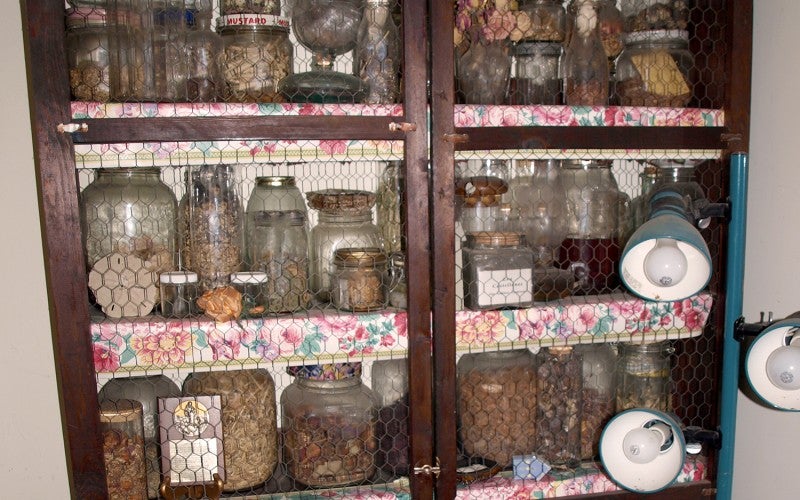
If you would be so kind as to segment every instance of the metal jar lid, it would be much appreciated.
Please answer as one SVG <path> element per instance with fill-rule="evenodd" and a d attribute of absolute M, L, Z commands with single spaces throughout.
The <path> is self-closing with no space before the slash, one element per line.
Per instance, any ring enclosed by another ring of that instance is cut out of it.
<path fill-rule="evenodd" d="M 468 246 L 480 245 L 484 246 L 501 247 L 519 246 L 525 243 L 525 238 L 522 233 L 514 232 L 475 232 L 467 234 L 467 242 Z"/>
<path fill-rule="evenodd" d="M 334 264 L 338 266 L 347 267 L 367 267 L 372 268 L 385 265 L 387 261 L 387 256 L 380 248 L 374 247 L 360 247 L 356 248 L 345 248 L 337 249 L 334 253 Z"/>
<path fill-rule="evenodd" d="M 186 284 L 198 282 L 198 276 L 196 272 L 180 271 L 166 271 L 159 274 L 159 279 L 162 284 Z"/>
<path fill-rule="evenodd" d="M 122 423 L 131 422 L 142 418 L 143 412 L 143 407 L 141 401 L 126 399 L 104 401 L 100 403 L 100 419 L 101 423 Z"/>
<path fill-rule="evenodd" d="M 267 273 L 263 272 L 237 272 L 231 274 L 230 278 L 232 284 L 260 284 L 266 282 L 268 278 Z"/>

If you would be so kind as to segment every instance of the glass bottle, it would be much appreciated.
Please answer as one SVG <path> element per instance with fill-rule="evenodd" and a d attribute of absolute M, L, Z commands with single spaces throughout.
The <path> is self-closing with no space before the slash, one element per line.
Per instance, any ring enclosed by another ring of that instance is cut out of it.
<path fill-rule="evenodd" d="M 475 310 L 482 310 L 515 307 L 529 307 L 533 301 L 533 277 L 534 253 L 527 245 L 524 235 L 512 232 L 481 232 L 467 234 L 466 243 L 463 249 L 463 270 L 464 302 L 465 307 Z"/>
<path fill-rule="evenodd" d="M 691 100 L 693 83 L 691 73 L 694 67 L 694 58 L 688 47 L 688 32 L 679 30 L 657 30 L 630 33 L 625 38 L 625 46 L 616 63 L 616 93 L 622 106 L 686 107 Z"/>
<path fill-rule="evenodd" d="M 386 302 L 387 272 L 387 255 L 379 248 L 340 248 L 334 251 L 331 301 L 332 305 L 339 309 L 359 312 L 372 311 L 384 308 Z"/>
<path fill-rule="evenodd" d="M 290 367 L 289 372 L 295 376 L 294 381 L 281 394 L 282 426 L 284 434 L 284 458 L 289 475 L 298 482 L 311 487 L 330 487 L 357 483 L 369 479 L 375 471 L 375 452 L 377 448 L 375 429 L 378 401 L 372 390 L 361 382 L 361 363 L 340 363 L 342 364 Z"/>
<path fill-rule="evenodd" d="M 391 9 L 393 1 L 387 0 L 366 0 L 363 17 L 359 28 L 355 52 L 355 56 L 358 66 L 358 75 L 369 89 L 363 102 L 370 104 L 390 104 L 399 101 L 400 84 L 401 42 L 399 30 L 393 19 Z"/>
<path fill-rule="evenodd" d="M 675 352 L 668 341 L 637 344 L 623 343 L 619 344 L 619 356 L 617 374 L 618 383 L 616 408 L 618 412 L 633 408 L 650 408 L 666 412 L 671 411 L 670 395 L 671 391 L 671 355 Z"/>
<path fill-rule="evenodd" d="M 535 442 L 537 456 L 555 468 L 573 469 L 580 464 L 581 454 L 581 432 L 583 388 L 582 361 L 581 356 L 570 346 L 543 348 L 537 355 L 536 385 L 537 403 Z"/>
<path fill-rule="evenodd" d="M 611 162 L 588 160 L 564 160 L 560 174 L 566 191 L 568 214 L 568 232 L 559 250 L 558 267 L 572 270 L 576 280 L 576 292 L 587 294 L 598 294 L 607 293 L 616 288 L 619 282 L 617 267 L 620 255 L 619 238 L 619 216 L 621 195 L 611 169 Z"/>
<path fill-rule="evenodd" d="M 624 22 L 622 15 L 616 4 L 616 0 L 573 0 L 568 4 L 567 11 L 567 40 L 570 40 L 575 28 L 575 17 L 582 4 L 587 3 L 593 4 L 597 13 L 597 19 L 600 35 L 606 56 L 609 60 L 613 60 L 620 52 L 623 48 Z"/>
<path fill-rule="evenodd" d="M 598 25 L 598 14 L 594 4 L 586 1 L 579 6 L 574 19 L 574 29 L 567 46 L 563 65 L 564 79 L 564 103 L 573 106 L 603 106 L 608 104 L 609 94 L 609 68 Z"/>
<path fill-rule="evenodd" d="M 110 32 L 106 20 L 106 12 L 105 8 L 82 7 L 68 9 L 66 13 L 67 17 L 67 50 L 70 84 L 72 95 L 75 100 L 106 102 L 110 99 L 111 73 L 109 52 L 110 48 Z"/>
<path fill-rule="evenodd" d="M 213 31 L 211 25 L 213 13 L 210 0 L 197 0 L 195 4 L 196 8 L 186 37 L 187 75 L 187 99 L 191 102 L 215 102 L 221 99 L 224 94 L 224 80 L 219 64 L 219 58 L 224 49 L 224 43 L 219 35 Z"/>
<path fill-rule="evenodd" d="M 409 445 L 410 441 L 408 428 L 409 410 L 407 359 L 389 359 L 376 361 L 372 364 L 371 383 L 372 389 L 380 402 L 376 427 L 376 437 L 378 441 L 378 450 L 376 454 L 376 465 L 393 476 L 406 476 L 409 471 Z"/>
<path fill-rule="evenodd" d="M 566 17 L 565 9 L 561 1 L 553 0 L 521 0 L 519 7 L 519 11 L 527 14 L 531 24 L 531 28 L 525 32 L 523 40 L 530 41 L 550 42 L 563 43 L 565 39 Z"/>
<path fill-rule="evenodd" d="M 201 292 L 227 285 L 231 274 L 239 270 L 243 259 L 242 247 L 243 243 L 242 232 L 243 210 L 238 191 L 237 177 L 233 165 L 224 164 L 191 166 L 187 202 L 189 237 L 185 244 L 189 249 L 183 253 L 187 258 L 184 266 L 198 274 Z"/>
<path fill-rule="evenodd" d="M 630 32 L 665 29 L 670 30 L 678 29 L 683 31 L 687 28 L 689 17 L 689 7 L 690 3 L 685 0 L 620 0 L 620 9 L 625 21 L 625 31 Z"/>
<path fill-rule="evenodd" d="M 531 105 L 535 104 L 552 105 L 561 104 L 561 65 L 563 50 L 561 43 L 553 42 L 519 42 L 514 47 L 514 53 L 516 61 L 516 75 L 514 81 L 513 103 L 520 105 Z"/>
<path fill-rule="evenodd" d="M 187 97 L 186 89 L 187 61 L 185 56 L 186 10 L 182 0 L 121 0 L 118 4 L 118 9 L 130 10 L 131 15 L 125 14 L 125 22 L 130 22 L 130 44 L 127 48 L 127 69 L 131 86 L 131 99 L 139 101 L 168 101 L 172 102 L 185 101 Z"/>
<path fill-rule="evenodd" d="M 225 480 L 224 491 L 231 491 L 257 487 L 271 477 L 278 463 L 278 439 L 275 384 L 269 372 L 264 369 L 248 369 L 227 371 L 195 372 L 189 375 L 182 386 L 184 396 L 220 395 L 222 402 L 221 414 L 224 443 Z"/>
<path fill-rule="evenodd" d="M 457 363 L 459 437 L 466 455 L 488 459 L 504 466 L 511 464 L 513 456 L 532 453 L 536 450 L 535 431 L 537 424 L 536 415 L 537 399 L 535 357 L 528 349 L 464 354 Z"/>
<path fill-rule="evenodd" d="M 376 194 L 376 201 L 377 223 L 381 231 L 386 251 L 390 253 L 395 252 L 400 252 L 404 250 L 404 217 L 402 209 L 405 199 L 405 185 L 404 166 L 402 161 L 388 162 L 381 176 Z"/>
<path fill-rule="evenodd" d="M 154 499 L 159 498 L 159 487 L 161 482 L 160 451 L 158 416 L 158 398 L 178 397 L 181 393 L 180 388 L 170 379 L 163 375 L 153 375 L 149 376 L 138 376 L 126 378 L 114 378 L 105 383 L 98 394 L 98 398 L 101 404 L 111 405 L 122 400 L 135 400 L 142 404 L 143 429 L 146 463 L 147 484 L 148 498 Z"/>
<path fill-rule="evenodd" d="M 374 193 L 364 191 L 342 190 L 328 190 L 306 193 L 308 203 L 311 208 L 319 210 L 317 225 L 311 230 L 309 250 L 310 260 L 310 275 L 311 289 L 321 301 L 329 301 L 332 282 L 334 253 L 338 248 L 355 247 L 371 247 L 384 248 L 379 228 L 373 222 L 372 210 L 376 197 Z"/>
<path fill-rule="evenodd" d="M 97 169 L 97 177 L 81 193 L 80 210 L 87 264 L 89 269 L 99 260 L 113 253 L 136 256 L 144 261 L 149 268 L 159 271 L 173 269 L 176 234 L 175 222 L 177 209 L 177 202 L 173 193 L 160 179 L 160 170 L 156 168 L 120 168 L 106 169 Z"/>
<path fill-rule="evenodd" d="M 123 399 L 114 401 L 105 401 L 100 404 L 100 430 L 102 437 L 107 489 L 109 498 L 114 499 L 132 498 L 144 499 L 148 496 L 145 455 L 142 404 L 137 400 Z"/>
<path fill-rule="evenodd" d="M 615 414 L 616 402 L 616 380 L 617 352 L 614 345 L 602 343 L 575 346 L 575 351 L 581 355 L 583 364 L 582 420 L 581 425 L 581 459 L 590 460 L 596 457 L 599 451 L 599 440 L 606 424 Z"/>

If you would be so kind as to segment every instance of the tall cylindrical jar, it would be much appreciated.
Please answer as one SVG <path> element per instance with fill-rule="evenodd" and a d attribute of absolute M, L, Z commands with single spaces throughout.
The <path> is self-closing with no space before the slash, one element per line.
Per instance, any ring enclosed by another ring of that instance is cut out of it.
<path fill-rule="evenodd" d="M 376 457 L 376 465 L 393 476 L 406 476 L 409 472 L 409 431 L 408 427 L 409 413 L 408 380 L 407 359 L 389 359 L 375 361 L 372 365 L 371 386 L 379 402 L 378 418 L 376 428 L 376 436 L 379 448 Z"/>
<path fill-rule="evenodd" d="M 237 176 L 233 165 L 223 164 L 191 166 L 188 190 L 188 201 L 186 205 L 189 237 L 184 243 L 189 249 L 184 248 L 183 254 L 186 260 L 184 266 L 198 274 L 200 291 L 205 291 L 227 285 L 231 274 L 239 270 L 243 259 L 243 240 L 242 235 L 243 209 L 238 192 Z"/>
<path fill-rule="evenodd" d="M 609 68 L 598 25 L 598 13 L 593 2 L 583 2 L 578 8 L 574 15 L 574 28 L 567 46 L 563 63 L 564 91 L 564 103 L 573 106 L 600 106 L 608 104 L 609 94 Z"/>
<path fill-rule="evenodd" d="M 538 423 L 536 416 L 537 393 L 535 360 L 533 354 L 525 348 L 517 350 L 466 354 L 462 356 L 457 365 L 459 437 L 466 455 L 493 460 L 502 465 L 510 464 L 514 455 L 534 453 L 536 446 L 535 436 Z"/>
<path fill-rule="evenodd" d="M 580 465 L 581 453 L 581 427 L 583 399 L 583 377 L 581 356 L 568 346 L 543 348 L 537 355 L 537 368 L 536 379 L 537 405 L 535 443 L 538 456 L 553 467 L 571 469 Z"/>
<path fill-rule="evenodd" d="M 597 456 L 599 451 L 599 441 L 603 430 L 606 424 L 615 414 L 616 402 L 616 383 L 617 351 L 612 344 L 600 344 L 579 345 L 575 347 L 576 352 L 582 357 L 583 367 L 583 382 L 581 436 L 581 459 L 590 460 Z"/>
<path fill-rule="evenodd" d="M 392 16 L 393 0 L 366 0 L 363 17 L 359 27 L 355 52 L 359 78 L 369 86 L 369 90 L 363 102 L 370 104 L 388 104 L 398 102 L 400 94 L 401 36 Z"/>
<path fill-rule="evenodd" d="M 142 404 L 137 400 L 123 399 L 115 401 L 106 401 L 100 404 L 100 429 L 102 436 L 107 489 L 109 500 L 148 499 L 148 487 L 146 470 Z"/>
<path fill-rule="evenodd" d="M 674 351 L 669 341 L 656 342 L 637 344 L 619 343 L 619 355 L 617 375 L 618 382 L 616 407 L 618 412 L 633 408 L 650 408 L 666 412 L 671 411 L 671 357 Z"/>
<path fill-rule="evenodd" d="M 223 51 L 223 42 L 220 36 L 212 30 L 212 19 L 211 0 L 204 0 L 204 5 L 199 1 L 195 3 L 198 8 L 195 12 L 186 37 L 187 77 L 187 99 L 191 102 L 214 102 L 222 99 L 224 92 L 224 80 L 219 63 L 219 58 Z"/>
<path fill-rule="evenodd" d="M 514 79 L 514 90 L 512 94 L 513 103 L 523 105 L 539 104 L 550 105 L 556 105 L 561 103 L 561 66 L 563 49 L 561 43 L 555 42 L 519 42 L 514 47 L 514 53 L 516 61 L 516 75 Z"/>
<path fill-rule="evenodd" d="M 191 373 L 184 383 L 182 392 L 187 396 L 210 395 L 221 395 L 222 427 L 224 439 L 224 456 L 226 476 L 224 490 L 231 491 L 255 487 L 267 481 L 272 475 L 278 462 L 278 440 L 275 385 L 270 373 L 263 369 L 238 370 Z"/>
<path fill-rule="evenodd" d="M 334 253 L 338 248 L 372 247 L 383 248 L 383 242 L 377 225 L 373 222 L 372 209 L 376 199 L 375 194 L 367 191 L 339 190 L 326 190 L 306 193 L 310 207 L 319 211 L 317 225 L 311 230 L 309 250 L 310 260 L 310 276 L 311 288 L 320 300 L 329 301 L 334 270 Z"/>
<path fill-rule="evenodd" d="M 111 73 L 109 52 L 110 48 L 109 30 L 106 19 L 106 12 L 104 8 L 82 7 L 67 9 L 67 51 L 69 71 L 70 86 L 73 98 L 77 100 L 106 102 L 110 99 Z"/>
<path fill-rule="evenodd" d="M 176 236 L 175 225 L 177 202 L 173 193 L 160 179 L 158 168 L 113 168 L 115 169 L 98 169 L 96 179 L 83 190 L 80 200 L 80 209 L 87 263 L 90 268 L 99 260 L 113 253 L 134 255 L 148 263 L 152 270 L 167 270 L 173 268 Z"/>
<path fill-rule="evenodd" d="M 381 176 L 376 194 L 376 207 L 377 223 L 380 229 L 387 253 L 401 252 L 405 249 L 404 238 L 404 216 L 402 207 L 405 202 L 405 178 L 403 161 L 393 161 L 387 163 Z"/>
<path fill-rule="evenodd" d="M 330 487 L 362 482 L 370 478 L 375 471 L 375 454 L 378 446 L 375 434 L 376 414 L 378 402 L 372 390 L 363 384 L 361 378 L 361 364 L 344 364 L 308 366 L 289 368 L 295 379 L 283 392 L 281 397 L 283 441 L 284 445 L 283 455 L 289 475 L 298 482 L 311 487 Z"/>

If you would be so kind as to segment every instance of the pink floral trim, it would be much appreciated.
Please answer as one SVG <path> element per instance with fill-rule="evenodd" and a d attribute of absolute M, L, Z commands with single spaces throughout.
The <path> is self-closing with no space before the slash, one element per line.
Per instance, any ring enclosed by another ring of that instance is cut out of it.
<path fill-rule="evenodd" d="M 281 103 L 106 103 L 73 101 L 71 105 L 71 112 L 74 119 L 130 118 L 161 117 L 182 117 L 247 116 L 331 116 L 335 115 L 374 116 L 403 116 L 403 108 L 401 104 L 382 105 L 344 104 L 303 104 Z"/>

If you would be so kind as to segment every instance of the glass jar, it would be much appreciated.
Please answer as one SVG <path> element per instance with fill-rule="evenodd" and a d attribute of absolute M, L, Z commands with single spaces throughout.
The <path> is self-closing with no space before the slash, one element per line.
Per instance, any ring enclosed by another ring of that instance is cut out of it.
<path fill-rule="evenodd" d="M 376 201 L 377 223 L 380 229 L 384 243 L 385 250 L 390 253 L 404 251 L 404 218 L 402 207 L 405 202 L 405 185 L 404 166 L 402 161 L 393 161 L 387 163 L 381 176 L 376 194 Z"/>
<path fill-rule="evenodd" d="M 175 225 L 177 202 L 173 193 L 159 178 L 159 168 L 115 168 L 111 169 L 98 169 L 96 179 L 83 190 L 80 200 L 80 210 L 87 264 L 90 268 L 101 259 L 113 253 L 135 256 L 143 260 L 148 268 L 159 271 L 172 269 L 174 265 L 175 241 Z"/>
<path fill-rule="evenodd" d="M 534 253 L 526 244 L 525 237 L 519 233 L 509 232 L 481 232 L 467 235 L 466 244 L 463 250 L 463 268 L 464 304 L 468 309 L 481 310 L 515 307 L 529 307 L 533 300 L 533 277 Z"/>
<path fill-rule="evenodd" d="M 656 165 L 646 165 L 643 170 L 639 175 L 640 181 L 640 193 L 631 201 L 630 222 L 629 229 L 631 233 L 648 220 L 649 212 L 649 196 L 655 186 L 661 183 L 662 172 Z"/>
<path fill-rule="evenodd" d="M 383 244 L 379 228 L 373 223 L 372 210 L 376 197 L 374 193 L 365 191 L 343 190 L 326 190 L 306 193 L 308 203 L 311 208 L 319 210 L 318 224 L 310 231 L 310 243 L 309 247 L 311 288 L 320 300 L 326 301 L 330 299 L 332 283 L 334 253 L 338 248 L 371 247 L 382 248 Z"/>
<path fill-rule="evenodd" d="M 394 476 L 407 476 L 409 471 L 409 445 L 410 441 L 408 428 L 409 410 L 407 359 L 389 359 L 376 361 L 372 364 L 371 385 L 373 390 L 380 403 L 376 428 L 376 437 L 378 441 L 378 450 L 376 454 L 376 465 L 386 472 Z"/>
<path fill-rule="evenodd" d="M 519 7 L 519 11 L 527 14 L 531 25 L 530 29 L 525 31 L 523 40 L 528 41 L 550 42 L 563 43 L 565 39 L 566 19 L 565 9 L 561 1 L 551 0 L 521 0 Z"/>
<path fill-rule="evenodd" d="M 218 30 L 224 41 L 224 53 L 220 59 L 220 63 L 227 86 L 225 100 L 231 102 L 284 102 L 278 90 L 278 83 L 292 72 L 293 64 L 293 47 L 289 38 L 289 19 L 272 15 L 252 14 L 218 17 Z"/>
<path fill-rule="evenodd" d="M 107 489 L 109 499 L 147 498 L 148 488 L 146 470 L 142 404 L 138 401 L 127 399 L 113 401 L 105 401 L 100 404 L 100 430 L 102 437 Z"/>
<path fill-rule="evenodd" d="M 561 104 L 561 60 L 563 51 L 561 43 L 545 42 L 520 42 L 513 47 L 516 60 L 516 76 L 514 80 L 513 103 L 520 105 L 532 105 L 536 104 L 551 105 Z"/>
<path fill-rule="evenodd" d="M 361 363 L 290 367 L 289 372 L 295 376 L 294 381 L 282 392 L 281 401 L 284 451 L 283 455 L 289 475 L 302 484 L 313 487 L 330 487 L 357 483 L 369 479 L 375 471 L 375 453 L 377 449 L 375 434 L 376 413 L 378 402 L 373 392 L 361 382 Z"/>
<path fill-rule="evenodd" d="M 535 358 L 528 349 L 464 354 L 457 363 L 459 437 L 465 453 L 470 457 L 478 457 L 494 461 L 503 466 L 511 464 L 513 455 L 529 454 L 535 451 L 536 406 L 537 396 Z"/>
<path fill-rule="evenodd" d="M 379 248 L 348 248 L 335 249 L 333 261 L 334 267 L 332 282 L 332 292 L 331 301 L 334 306 L 343 310 L 359 312 L 372 311 L 385 308 L 386 298 L 387 272 L 387 255 Z"/>
<path fill-rule="evenodd" d="M 566 193 L 568 213 L 568 227 L 567 236 L 561 244 L 557 265 L 563 269 L 572 269 L 576 280 L 576 292 L 591 294 L 609 293 L 619 285 L 617 266 L 620 257 L 619 236 L 619 222 L 620 202 L 623 196 L 612 173 L 610 161 L 580 160 L 564 160 L 560 174 Z"/>
<path fill-rule="evenodd" d="M 537 395 L 537 408 L 535 440 L 537 456 L 555 468 L 573 469 L 580 464 L 581 454 L 581 432 L 583 387 L 582 360 L 580 355 L 569 346 L 543 348 L 537 355 L 536 387 Z"/>
<path fill-rule="evenodd" d="M 402 309 L 407 309 L 407 298 L 408 292 L 405 265 L 405 255 L 401 253 L 394 253 L 389 256 L 389 278 L 388 299 L 390 306 Z"/>
<path fill-rule="evenodd" d="M 189 237 L 184 243 L 184 267 L 197 273 L 201 292 L 227 285 L 231 274 L 239 270 L 242 262 L 242 229 L 243 211 L 238 192 L 237 178 L 233 165 L 223 164 L 191 166 L 188 190 L 188 201 L 186 205 Z"/>
<path fill-rule="evenodd" d="M 189 375 L 183 385 L 184 396 L 221 395 L 222 432 L 224 439 L 224 448 L 225 476 L 224 491 L 231 491 L 255 487 L 267 481 L 272 475 L 278 463 L 278 440 L 275 385 L 270 373 L 263 369 L 204 372 L 196 372 Z"/>
<path fill-rule="evenodd" d="M 616 63 L 616 91 L 622 106 L 684 107 L 691 101 L 693 84 L 691 74 L 694 64 L 694 59 L 688 47 L 688 32 L 677 30 L 658 30 L 629 33 L 625 38 L 625 46 Z"/>
<path fill-rule="evenodd" d="M 159 498 L 159 487 L 161 482 L 160 451 L 158 416 L 158 398 L 178 397 L 181 393 L 180 388 L 170 379 L 163 375 L 154 375 L 112 379 L 104 384 L 98 395 L 99 402 L 112 405 L 121 400 L 136 400 L 142 405 L 143 431 L 145 451 L 148 498 L 154 499 Z"/>
<path fill-rule="evenodd" d="M 268 306 L 267 295 L 268 277 L 266 273 L 257 271 L 245 271 L 231 274 L 230 279 L 231 284 L 241 295 L 243 316 L 252 318 L 263 316 L 266 311 Z"/>
<path fill-rule="evenodd" d="M 575 350 L 582 357 L 583 369 L 582 419 L 581 424 L 581 459 L 590 460 L 598 456 L 599 450 L 599 440 L 606 424 L 616 414 L 616 380 L 617 352 L 615 347 L 610 344 L 575 345 Z"/>
<path fill-rule="evenodd" d="M 607 58 L 611 60 L 618 56 L 623 47 L 624 21 L 621 13 L 616 4 L 616 0 L 573 0 L 568 4 L 567 11 L 567 40 L 570 40 L 575 27 L 575 17 L 582 4 L 589 3 L 594 6 L 597 14 L 598 27 L 603 47 Z"/>
<path fill-rule="evenodd" d="M 685 0 L 620 0 L 620 9 L 625 21 L 625 32 L 631 32 L 653 30 L 683 30 L 687 29 L 689 17 L 689 3 Z"/>
<path fill-rule="evenodd" d="M 278 0 L 220 0 L 220 15 L 225 16 L 236 14 L 266 14 L 279 16 L 281 12 L 281 2 Z"/>
<path fill-rule="evenodd" d="M 191 102 L 215 102 L 223 98 L 225 83 L 219 63 L 220 56 L 223 52 L 224 43 L 220 35 L 213 31 L 211 25 L 213 13 L 210 9 L 210 1 L 206 0 L 208 8 L 194 11 L 186 38 L 187 72 L 187 99 Z"/>
<path fill-rule="evenodd" d="M 456 163 L 455 182 L 455 193 L 459 200 L 457 208 L 457 215 L 465 233 L 492 231 L 498 230 L 498 225 L 502 218 L 502 195 L 507 192 L 509 176 L 508 163 L 504 160 L 467 160 Z"/>
<path fill-rule="evenodd" d="M 577 10 L 574 14 L 574 28 L 566 49 L 563 63 L 564 93 L 564 103 L 571 106 L 603 106 L 608 104 L 609 96 L 609 65 L 602 42 L 598 20 L 598 13 L 594 3 L 590 2 L 584 2 L 579 5 Z"/>
<path fill-rule="evenodd" d="M 669 341 L 661 341 L 649 343 L 635 344 L 623 343 L 619 344 L 619 358 L 617 368 L 617 377 L 618 381 L 616 409 L 619 412 L 633 408 L 650 408 L 666 412 L 671 411 L 670 393 L 671 389 L 671 357 L 674 351 Z"/>
<path fill-rule="evenodd" d="M 359 27 L 354 57 L 357 61 L 358 75 L 369 89 L 363 102 L 370 104 L 389 104 L 397 102 L 400 97 L 400 66 L 402 54 L 401 49 L 401 38 L 398 27 L 394 22 L 391 10 L 394 0 L 366 0 L 363 16 Z"/>
<path fill-rule="evenodd" d="M 110 73 L 109 41 L 110 31 L 106 22 L 106 12 L 104 8 L 81 7 L 68 9 L 66 13 L 67 17 L 67 50 L 70 84 L 72 95 L 75 100 L 106 102 L 110 99 Z"/>
<path fill-rule="evenodd" d="M 186 318 L 197 314 L 198 310 L 196 305 L 196 301 L 199 296 L 198 291 L 198 278 L 197 273 L 184 271 L 168 271 L 160 274 L 160 296 L 161 314 L 166 317 L 177 318 Z"/>

